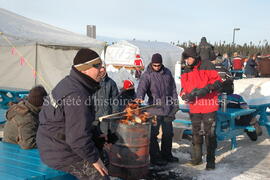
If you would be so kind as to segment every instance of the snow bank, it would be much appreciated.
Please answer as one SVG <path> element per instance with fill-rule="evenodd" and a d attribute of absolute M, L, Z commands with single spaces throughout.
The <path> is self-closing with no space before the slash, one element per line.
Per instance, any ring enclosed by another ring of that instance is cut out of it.
<path fill-rule="evenodd" d="M 244 98 L 247 102 L 250 105 L 254 105 L 266 103 L 270 103 L 270 78 L 251 78 L 247 79 L 243 79 L 235 80 L 234 83 L 234 93 L 238 94 L 244 97 Z"/>

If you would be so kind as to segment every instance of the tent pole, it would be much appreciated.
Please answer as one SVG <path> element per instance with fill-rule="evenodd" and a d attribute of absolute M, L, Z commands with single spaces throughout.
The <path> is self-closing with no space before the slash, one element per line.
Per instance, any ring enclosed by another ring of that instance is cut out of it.
<path fill-rule="evenodd" d="M 37 55 L 38 51 L 38 43 L 36 43 L 36 50 L 35 63 L 35 71 L 37 74 L 37 64 L 38 56 L 37 58 L 38 54 Z M 35 87 L 37 84 L 37 75 L 35 78 Z"/>

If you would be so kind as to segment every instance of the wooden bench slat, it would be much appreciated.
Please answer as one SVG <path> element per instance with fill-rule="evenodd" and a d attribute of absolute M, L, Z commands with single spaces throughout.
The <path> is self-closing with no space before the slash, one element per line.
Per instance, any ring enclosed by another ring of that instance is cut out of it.
<path fill-rule="evenodd" d="M 55 170 L 52 169 L 47 167 L 47 166 L 37 162 L 36 164 L 32 163 L 29 163 L 29 162 L 14 158 L 15 159 L 8 157 L 1 157 L 0 155 L 0 165 L 4 165 L 9 164 L 15 166 L 20 166 L 20 167 L 30 171 L 34 171 L 39 173 L 41 172 L 43 174 L 50 173 L 50 172 L 54 173 Z"/>
<path fill-rule="evenodd" d="M 34 156 L 38 156 L 39 158 L 39 151 L 38 153 L 37 149 L 30 149 L 26 150 L 19 148 L 20 147 L 16 144 L 8 143 L 0 143 L 0 150 L 8 150 L 12 152 L 18 153 L 23 152 L 23 154 L 28 155 Z"/>
<path fill-rule="evenodd" d="M 24 178 L 16 176 L 17 175 L 8 174 L 0 172 L 0 177 L 4 180 L 24 180 Z"/>
<path fill-rule="evenodd" d="M 28 180 L 33 179 L 42 180 L 46 179 L 57 180 L 63 180 L 74 179 L 74 177 L 64 172 L 55 170 L 43 164 L 40 158 L 39 153 L 37 149 L 25 150 L 21 149 L 18 145 L 2 142 L 0 142 L 0 180 L 2 176 L 3 177 L 8 177 L 6 178 L 11 180 L 13 175 L 17 177 L 12 179 L 17 179 L 23 179 Z"/>
<path fill-rule="evenodd" d="M 4 149 L 0 149 L 1 151 L 0 150 L 0 155 L 2 155 L 15 158 L 19 157 L 20 159 L 24 158 L 26 160 L 30 162 L 33 161 L 37 162 L 36 161 L 40 160 L 40 157 L 36 155 L 26 154 L 20 152 L 22 151 L 16 152 L 11 151 L 13 150 Z"/>
<path fill-rule="evenodd" d="M 26 177 L 30 179 L 31 178 L 40 179 L 44 179 L 44 175 L 42 175 L 39 173 L 32 172 L 26 171 L 23 169 L 18 168 L 20 167 L 16 167 L 8 165 L 2 165 L 1 163 L 0 168 L 0 172 L 7 174 L 7 175 L 12 174 L 16 175 L 18 177 L 27 179 L 26 178 Z"/>

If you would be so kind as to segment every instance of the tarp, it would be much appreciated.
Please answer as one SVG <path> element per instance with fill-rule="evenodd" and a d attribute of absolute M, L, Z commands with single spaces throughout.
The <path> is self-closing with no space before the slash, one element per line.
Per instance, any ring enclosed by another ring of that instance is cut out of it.
<path fill-rule="evenodd" d="M 35 44 L 52 45 L 71 46 L 92 48 L 100 52 L 103 50 L 105 43 L 89 37 L 74 33 L 54 26 L 24 17 L 11 12 L 4 9 L 0 8 L 0 32 L 4 33 L 7 36 L 11 39 L 14 44 L 19 45 L 31 45 Z M 8 45 L 1 37 L 0 44 L 1 46 Z"/>
<path fill-rule="evenodd" d="M 7 87 L 29 89 L 38 84 L 42 84 L 49 91 L 65 76 L 69 73 L 73 59 L 78 50 L 82 47 L 93 49 L 100 54 L 103 50 L 106 42 L 99 41 L 89 37 L 77 34 L 37 21 L 29 19 L 0 8 L 0 34 L 0 46 L 0 87 Z M 27 62 L 23 63 L 20 60 L 22 56 Z M 13 53 L 12 55 L 12 49 L 15 49 Z"/>

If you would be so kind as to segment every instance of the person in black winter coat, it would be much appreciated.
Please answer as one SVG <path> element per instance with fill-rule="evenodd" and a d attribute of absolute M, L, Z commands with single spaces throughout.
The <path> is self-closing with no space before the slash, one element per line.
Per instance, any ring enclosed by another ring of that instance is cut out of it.
<path fill-rule="evenodd" d="M 123 84 L 123 88 L 122 88 L 118 97 L 119 105 L 119 110 L 120 112 L 124 111 L 124 108 L 125 110 L 127 104 L 136 98 L 136 95 L 134 87 L 134 83 L 130 80 L 124 80 Z"/>
<path fill-rule="evenodd" d="M 214 47 L 210 44 L 209 44 L 204 36 L 203 38 L 202 36 L 201 41 L 199 45 L 196 50 L 198 55 L 200 56 L 202 61 L 208 60 L 209 61 L 215 60 L 216 58 L 215 52 L 214 51 Z"/>
<path fill-rule="evenodd" d="M 42 109 L 39 115 L 40 123 L 37 134 L 37 144 L 42 161 L 50 167 L 59 170 L 67 172 L 75 176 L 79 179 L 102 179 L 102 176 L 107 177 L 108 172 L 100 158 L 97 146 L 94 142 L 95 129 L 92 124 L 95 119 L 95 109 L 92 95 L 100 88 L 99 83 L 102 77 L 102 61 L 97 53 L 89 49 L 80 49 L 74 59 L 72 68 L 69 75 L 60 81 L 52 91 L 48 98 L 44 102 Z"/>
<path fill-rule="evenodd" d="M 148 105 L 154 104 L 161 105 L 155 108 L 151 108 L 148 112 L 153 115 L 157 115 L 157 126 L 152 126 L 151 129 L 150 152 L 150 160 L 152 164 L 159 165 L 165 165 L 169 162 L 177 162 L 178 158 L 174 157 L 171 152 L 172 148 L 172 144 L 173 132 L 172 122 L 175 118 L 175 113 L 179 110 L 178 101 L 178 96 L 176 91 L 176 87 L 174 79 L 169 69 L 166 68 L 162 63 L 162 56 L 157 53 L 152 56 L 152 60 L 147 69 L 142 75 L 137 89 L 137 98 L 144 100 L 146 93 L 149 98 L 148 101 Z M 162 134 L 161 147 L 160 149 L 157 139 L 159 132 L 160 125 L 162 128 Z"/>
<path fill-rule="evenodd" d="M 257 66 L 259 65 L 256 63 L 256 55 L 255 55 L 253 56 L 252 56 L 249 58 L 245 67 L 245 74 L 247 77 L 248 78 L 254 78 L 256 77 L 258 73 L 256 67 Z"/>
<path fill-rule="evenodd" d="M 117 104 L 114 104 L 113 101 L 116 100 L 119 93 L 118 90 L 118 88 L 114 80 L 110 78 L 106 72 L 105 67 L 104 70 L 104 74 L 102 79 L 100 83 L 100 89 L 94 93 L 93 97 L 95 98 L 96 106 L 95 105 L 96 115 L 96 119 L 104 115 L 107 115 L 118 112 L 118 108 Z"/>
<path fill-rule="evenodd" d="M 104 133 L 107 134 L 108 128 L 108 123 L 104 122 L 99 123 L 99 117 L 107 115 L 118 112 L 118 106 L 116 102 L 117 101 L 117 97 L 119 93 L 118 88 L 114 80 L 110 78 L 106 72 L 106 70 L 103 66 L 102 75 L 102 79 L 100 83 L 100 89 L 93 94 L 94 101 L 96 114 L 95 115 L 96 120 L 95 120 L 94 124 L 97 126 L 101 125 L 100 126 L 100 133 Z"/>

